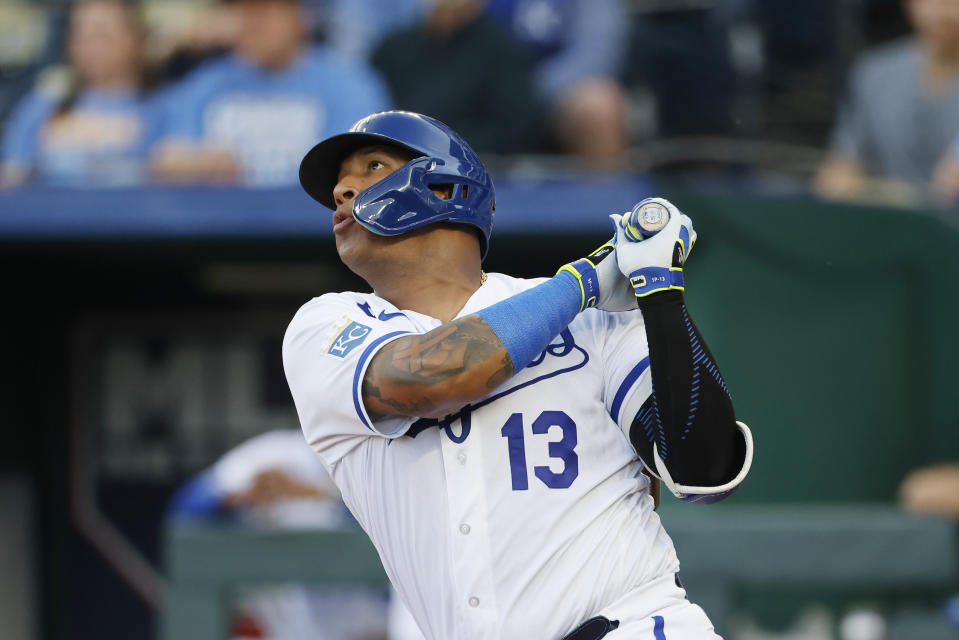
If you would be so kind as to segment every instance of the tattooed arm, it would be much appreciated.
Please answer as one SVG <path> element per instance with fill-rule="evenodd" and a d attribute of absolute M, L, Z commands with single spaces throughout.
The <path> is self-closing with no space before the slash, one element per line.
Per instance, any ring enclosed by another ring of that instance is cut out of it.
<path fill-rule="evenodd" d="M 526 366 L 590 303 L 600 296 L 592 262 L 582 261 L 576 263 L 580 270 L 563 268 L 552 278 L 468 316 L 453 321 L 422 335 L 404 336 L 385 346 L 374 356 L 363 380 L 362 395 L 367 412 L 375 419 L 389 415 L 440 418 L 485 395 Z M 593 280 L 584 281 L 581 271 Z"/>
<path fill-rule="evenodd" d="M 478 315 L 473 314 L 447 323 L 427 333 L 400 337 L 386 345 L 375 355 L 366 371 L 362 385 L 362 398 L 368 413 L 374 420 L 390 415 L 405 415 L 417 417 L 440 418 L 485 395 L 513 375 L 514 367 L 507 350 L 487 323 Z"/>

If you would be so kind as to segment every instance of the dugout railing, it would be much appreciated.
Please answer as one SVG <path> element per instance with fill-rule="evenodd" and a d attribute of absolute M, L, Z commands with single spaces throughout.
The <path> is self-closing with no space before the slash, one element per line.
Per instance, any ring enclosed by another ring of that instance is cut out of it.
<path fill-rule="evenodd" d="M 753 505 L 707 509 L 693 506 L 668 508 L 663 518 L 681 559 L 680 577 L 691 598 L 708 612 L 721 634 L 729 627 L 731 614 L 742 610 L 746 591 L 766 589 L 800 589 L 817 594 L 811 601 L 829 605 L 836 595 L 871 602 L 876 600 L 896 603 L 884 611 L 890 622 L 889 640 L 943 640 L 956 637 L 936 607 L 927 607 L 923 598 L 940 599 L 959 587 L 959 550 L 956 525 L 944 519 L 911 516 L 893 508 L 870 506 Z M 228 626 L 240 590 L 259 584 L 301 582 L 316 585 L 387 585 L 386 577 L 373 547 L 362 531 L 283 532 L 221 526 L 173 526 L 167 534 L 168 590 L 162 615 L 161 640 L 218 640 L 227 638 Z"/>

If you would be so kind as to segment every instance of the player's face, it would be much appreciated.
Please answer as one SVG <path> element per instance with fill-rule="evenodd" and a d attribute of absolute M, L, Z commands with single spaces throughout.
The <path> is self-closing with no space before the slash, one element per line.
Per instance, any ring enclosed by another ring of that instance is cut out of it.
<path fill-rule="evenodd" d="M 398 244 L 408 235 L 387 237 L 374 234 L 357 223 L 352 214 L 353 201 L 359 193 L 386 177 L 410 161 L 415 155 L 400 149 L 387 146 L 368 146 L 353 152 L 341 164 L 338 180 L 333 192 L 336 208 L 333 218 L 333 228 L 338 253 L 345 264 L 359 274 L 364 275 L 356 268 L 375 258 L 388 259 L 387 247 Z"/>

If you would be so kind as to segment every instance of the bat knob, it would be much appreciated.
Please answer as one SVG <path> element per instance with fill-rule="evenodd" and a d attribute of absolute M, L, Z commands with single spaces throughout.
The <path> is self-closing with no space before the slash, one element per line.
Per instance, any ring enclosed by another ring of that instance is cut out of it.
<path fill-rule="evenodd" d="M 659 231 L 668 223 L 670 215 L 666 207 L 657 202 L 643 201 L 634 206 L 632 210 L 627 216 L 624 231 L 629 239 L 637 242 L 655 235 Z"/>

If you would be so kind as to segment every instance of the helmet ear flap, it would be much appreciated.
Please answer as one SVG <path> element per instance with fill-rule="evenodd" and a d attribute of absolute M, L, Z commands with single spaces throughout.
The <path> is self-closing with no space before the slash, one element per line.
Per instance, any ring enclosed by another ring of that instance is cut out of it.
<path fill-rule="evenodd" d="M 428 171 L 433 164 L 429 157 L 416 158 L 358 194 L 353 203 L 354 218 L 363 226 L 379 235 L 398 235 L 429 223 L 449 218 L 452 213 L 452 205 L 433 191 Z"/>

